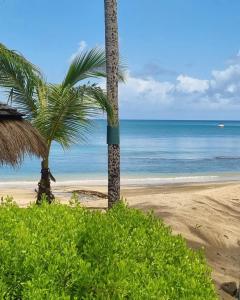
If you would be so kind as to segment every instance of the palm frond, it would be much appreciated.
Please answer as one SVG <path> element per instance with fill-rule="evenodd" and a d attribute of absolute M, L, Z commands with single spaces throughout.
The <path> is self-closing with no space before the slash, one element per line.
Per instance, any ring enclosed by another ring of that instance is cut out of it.
<path fill-rule="evenodd" d="M 83 52 L 75 57 L 74 59 L 70 65 L 69 69 L 63 82 L 63 86 L 65 87 L 68 85 L 73 86 L 78 82 L 85 79 L 93 77 L 105 77 L 105 69 L 106 63 L 105 54 L 104 50 L 98 48 L 94 48 L 89 51 Z"/>
<path fill-rule="evenodd" d="M 80 81 L 91 78 L 106 78 L 107 74 L 106 73 L 106 61 L 105 50 L 98 48 L 94 48 L 89 51 L 82 52 L 81 54 L 77 55 L 71 63 L 65 78 L 62 84 L 64 88 L 69 85 L 71 87 L 75 85 Z M 125 74 L 125 66 L 119 64 L 119 80 L 124 82 Z"/>
<path fill-rule="evenodd" d="M 1 43 L 0 44 L 0 50 L 1 56 L 3 55 L 7 55 L 11 56 L 14 61 L 23 67 L 24 67 L 25 71 L 26 71 L 29 73 L 33 72 L 41 76 L 41 72 L 38 67 L 33 64 L 29 61 L 20 53 L 15 50 L 11 50 Z"/>
<path fill-rule="evenodd" d="M 64 148 L 69 147 L 72 143 L 76 143 L 80 140 L 85 140 L 86 135 L 91 125 L 91 120 L 96 114 L 96 110 L 83 98 L 85 97 L 82 91 L 72 88 L 64 88 L 60 85 L 48 85 L 48 103 L 46 107 L 42 107 L 41 110 L 34 122 L 35 125 L 39 130 L 48 142 L 49 146 L 54 141 L 58 142 Z"/>
<path fill-rule="evenodd" d="M 17 104 L 19 109 L 26 114 L 31 118 L 32 114 L 36 113 L 36 104 L 35 97 L 36 87 L 38 83 L 41 79 L 41 75 L 39 70 L 21 55 L 14 51 L 8 49 L 2 44 L 0 44 L 0 85 L 11 98 L 13 102 Z"/>
<path fill-rule="evenodd" d="M 110 121 L 110 122 L 114 122 L 114 116 L 112 104 L 108 101 L 107 94 L 103 89 L 98 86 L 94 84 L 90 85 L 85 85 L 78 87 L 79 91 L 80 91 L 84 94 L 84 98 L 89 104 L 93 109 L 102 111 L 102 112 L 107 114 L 107 116 Z"/>

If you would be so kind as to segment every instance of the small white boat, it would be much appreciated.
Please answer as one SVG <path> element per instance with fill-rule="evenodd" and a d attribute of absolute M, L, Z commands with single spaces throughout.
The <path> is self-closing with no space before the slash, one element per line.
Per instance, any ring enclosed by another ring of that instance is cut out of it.
<path fill-rule="evenodd" d="M 226 125 L 223 124 L 218 124 L 218 127 L 222 128 Z"/>

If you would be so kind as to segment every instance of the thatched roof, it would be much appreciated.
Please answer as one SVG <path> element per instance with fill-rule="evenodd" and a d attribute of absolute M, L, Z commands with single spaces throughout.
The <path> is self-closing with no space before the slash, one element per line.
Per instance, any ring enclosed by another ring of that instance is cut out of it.
<path fill-rule="evenodd" d="M 20 164 L 26 154 L 44 158 L 47 152 L 46 144 L 44 140 L 36 129 L 27 121 L 22 118 L 23 115 L 12 108 L 6 105 L 0 104 L 0 164 L 10 164 L 13 166 Z"/>
<path fill-rule="evenodd" d="M 16 119 L 21 120 L 24 115 L 25 114 L 23 114 L 19 112 L 15 109 L 5 104 L 1 104 L 0 102 L 0 120 L 11 120 Z"/>

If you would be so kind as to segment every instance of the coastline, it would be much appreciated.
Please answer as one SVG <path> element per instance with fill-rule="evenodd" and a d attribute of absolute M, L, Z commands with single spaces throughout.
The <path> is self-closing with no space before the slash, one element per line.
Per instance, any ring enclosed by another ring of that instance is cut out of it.
<path fill-rule="evenodd" d="M 126 186 L 159 186 L 175 184 L 197 184 L 231 182 L 236 182 L 240 181 L 240 173 L 239 172 L 235 173 L 199 173 L 177 174 L 157 174 L 154 176 L 150 176 L 153 174 L 135 175 L 121 175 L 121 185 Z M 92 174 L 87 174 L 83 176 L 83 174 L 75 175 L 74 176 L 69 174 L 63 175 L 56 175 L 56 182 L 51 182 L 52 186 L 56 187 L 77 185 L 84 186 L 107 186 L 107 177 L 103 175 L 99 174 L 95 176 Z M 37 177 L 15 177 L 11 176 L 10 178 L 0 178 L 0 189 L 7 187 L 11 188 L 22 187 L 26 187 L 31 188 L 37 185 L 39 178 Z"/>
<path fill-rule="evenodd" d="M 240 274 L 240 233 L 239 229 L 240 219 L 240 181 L 217 181 L 213 182 L 181 183 L 161 184 L 142 184 L 122 185 L 122 197 L 127 200 L 129 206 L 146 211 L 153 210 L 155 214 L 161 218 L 165 223 L 171 227 L 174 234 L 181 234 L 186 240 L 189 246 L 195 249 L 204 249 L 208 263 L 213 269 L 212 277 L 221 296 L 221 299 L 231 299 L 220 288 L 221 283 L 228 281 L 234 281 L 239 282 Z M 37 182 L 20 186 L 0 186 L 0 196 L 13 196 L 15 201 L 22 207 L 28 206 L 30 202 L 34 202 L 35 194 L 34 190 L 37 186 Z M 71 184 L 64 182 L 53 184 L 53 191 L 56 197 L 63 203 L 67 203 L 71 196 L 73 190 L 92 190 L 107 193 L 107 185 L 80 185 L 75 182 Z M 81 204 L 92 209 L 105 209 L 107 206 L 107 199 L 92 200 L 84 199 Z"/>

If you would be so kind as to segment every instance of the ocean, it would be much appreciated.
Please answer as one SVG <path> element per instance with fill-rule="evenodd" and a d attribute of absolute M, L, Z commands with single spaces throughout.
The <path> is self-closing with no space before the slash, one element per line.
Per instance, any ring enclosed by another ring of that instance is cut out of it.
<path fill-rule="evenodd" d="M 132 184 L 144 183 L 149 184 L 183 182 L 201 182 L 227 180 L 240 180 L 240 121 L 176 121 L 142 120 L 121 120 L 121 166 L 122 182 Z M 96 120 L 95 125 L 86 142 L 73 145 L 70 149 L 64 151 L 59 145 L 53 144 L 50 161 L 52 173 L 58 182 L 72 182 L 100 184 L 106 183 L 107 171 L 106 120 Z M 40 176 L 40 160 L 33 158 L 26 157 L 21 167 L 16 169 L 5 167 L 0 167 L 0 184 L 15 183 L 21 184 L 38 180 Z M 223 128 L 219 127 L 220 122 L 224 124 Z"/>

